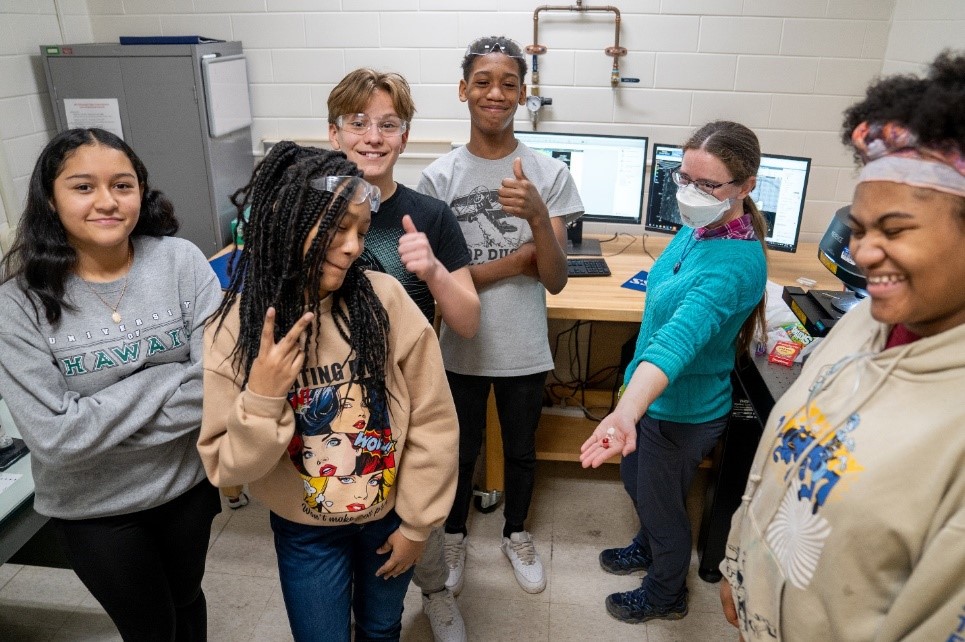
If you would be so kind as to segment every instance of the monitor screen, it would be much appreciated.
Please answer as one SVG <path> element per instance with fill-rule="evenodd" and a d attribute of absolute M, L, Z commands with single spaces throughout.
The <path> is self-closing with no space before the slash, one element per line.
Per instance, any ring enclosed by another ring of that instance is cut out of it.
<path fill-rule="evenodd" d="M 756 186 L 751 195 L 767 222 L 766 244 L 773 250 L 792 252 L 796 250 L 802 219 L 811 159 L 769 154 L 762 154 Z M 683 151 L 680 146 L 657 144 L 653 148 L 652 168 L 645 229 L 656 231 L 675 233 L 682 225 L 675 197 L 676 187 L 670 175 L 672 170 L 681 164 Z"/>
<path fill-rule="evenodd" d="M 518 131 L 514 136 L 535 151 L 559 159 L 567 165 L 579 191 L 584 207 L 583 221 L 590 222 L 640 224 L 642 217 L 648 139 L 644 137 L 616 136 L 546 132 Z"/>

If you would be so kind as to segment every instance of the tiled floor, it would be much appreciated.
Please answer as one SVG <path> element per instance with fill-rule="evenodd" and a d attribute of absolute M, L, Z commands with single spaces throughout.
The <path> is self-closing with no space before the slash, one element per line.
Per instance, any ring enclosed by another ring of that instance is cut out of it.
<path fill-rule="evenodd" d="M 539 463 L 537 488 L 528 524 L 548 572 L 548 587 L 541 595 L 526 594 L 516 584 L 511 567 L 498 548 L 502 526 L 501 509 L 489 514 L 471 513 L 466 585 L 458 600 L 471 640 L 492 641 L 640 640 L 654 642 L 677 640 L 737 640 L 736 631 L 727 624 L 720 610 L 717 587 L 697 578 L 695 554 L 689 579 L 690 613 L 684 620 L 675 622 L 654 621 L 640 625 L 623 624 L 608 616 L 602 603 L 608 593 L 638 586 L 639 576 L 610 576 L 600 569 L 596 558 L 601 548 L 625 545 L 633 535 L 635 516 L 613 465 L 586 472 L 575 463 Z M 215 522 L 204 585 L 209 607 L 209 639 L 217 641 L 291 641 L 279 587 L 266 509 L 255 503 L 235 511 L 224 510 Z M 3 642 L 53 640 L 120 640 L 109 619 L 71 571 L 3 564 L 0 568 L 0 638 Z M 428 622 L 422 612 L 419 590 L 412 585 L 406 599 L 402 639 L 409 642 L 432 640 Z M 691 514 L 696 521 L 707 478 L 702 470 L 691 494 Z"/>

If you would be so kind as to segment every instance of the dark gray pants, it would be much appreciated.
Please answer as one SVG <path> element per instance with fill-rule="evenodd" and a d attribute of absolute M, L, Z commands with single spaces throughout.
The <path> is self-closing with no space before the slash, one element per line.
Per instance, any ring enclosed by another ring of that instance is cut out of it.
<path fill-rule="evenodd" d="M 726 426 L 727 416 L 700 425 L 657 420 L 645 415 L 637 425 L 637 449 L 621 461 L 621 476 L 626 490 L 634 502 L 640 522 L 640 530 L 635 539 L 654 560 L 641 586 L 647 589 L 649 601 L 656 606 L 668 606 L 677 602 L 686 589 L 686 579 L 691 559 L 692 539 L 691 527 L 686 508 L 686 498 L 694 476 L 702 460 L 712 449 Z"/>

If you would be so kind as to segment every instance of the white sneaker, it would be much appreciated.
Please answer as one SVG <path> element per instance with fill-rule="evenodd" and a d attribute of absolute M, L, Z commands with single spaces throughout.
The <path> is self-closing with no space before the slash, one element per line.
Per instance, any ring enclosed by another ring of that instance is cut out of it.
<path fill-rule="evenodd" d="M 445 533 L 444 550 L 444 556 L 449 572 L 445 586 L 452 592 L 453 596 L 458 596 L 463 588 L 466 557 L 466 537 L 460 533 Z"/>
<path fill-rule="evenodd" d="M 451 590 L 445 589 L 422 597 L 423 609 L 429 619 L 434 638 L 438 642 L 466 642 L 467 638 L 464 623 Z"/>
<path fill-rule="evenodd" d="M 504 553 L 511 562 L 513 566 L 515 576 L 522 589 L 529 593 L 540 593 L 545 589 L 546 583 L 545 573 L 540 557 L 535 548 L 531 535 L 525 531 L 512 533 L 510 538 L 503 537 L 501 547 Z"/>

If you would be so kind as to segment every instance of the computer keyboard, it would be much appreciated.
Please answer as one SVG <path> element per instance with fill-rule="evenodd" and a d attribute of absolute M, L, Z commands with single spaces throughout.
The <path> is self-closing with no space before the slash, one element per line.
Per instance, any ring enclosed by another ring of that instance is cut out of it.
<path fill-rule="evenodd" d="M 610 276 L 611 272 L 604 258 L 567 258 L 568 276 L 575 277 Z"/>

